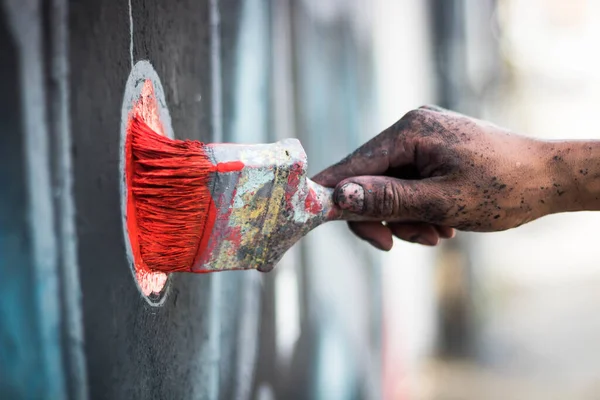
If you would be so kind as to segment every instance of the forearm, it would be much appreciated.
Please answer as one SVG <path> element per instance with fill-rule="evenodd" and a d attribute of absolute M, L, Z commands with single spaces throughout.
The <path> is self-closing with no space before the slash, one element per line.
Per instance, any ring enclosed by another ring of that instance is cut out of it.
<path fill-rule="evenodd" d="M 552 186 L 543 189 L 548 192 L 547 196 L 551 199 L 552 205 L 551 213 L 574 211 L 595 211 L 600 210 L 600 141 L 559 141 L 545 142 L 545 168 Z"/>

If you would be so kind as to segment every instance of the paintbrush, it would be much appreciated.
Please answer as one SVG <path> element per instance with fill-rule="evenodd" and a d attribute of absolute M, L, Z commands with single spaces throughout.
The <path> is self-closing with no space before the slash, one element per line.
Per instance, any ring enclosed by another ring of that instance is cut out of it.
<path fill-rule="evenodd" d="M 141 118 L 133 116 L 128 123 L 126 145 L 127 228 L 134 257 L 141 268 L 165 272 L 188 272 L 201 273 L 230 270 L 256 269 L 263 272 L 271 271 L 288 249 L 311 230 L 328 221 L 341 220 L 365 220 L 361 216 L 349 214 L 336 206 L 333 201 L 333 189 L 323 187 L 307 178 L 307 155 L 297 139 L 289 139 L 270 144 L 245 145 L 221 143 L 207 144 L 190 140 L 176 140 L 157 134 Z"/>

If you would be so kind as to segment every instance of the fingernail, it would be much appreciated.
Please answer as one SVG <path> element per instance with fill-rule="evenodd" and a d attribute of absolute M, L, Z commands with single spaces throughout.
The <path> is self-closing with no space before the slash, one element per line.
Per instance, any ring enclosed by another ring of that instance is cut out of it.
<path fill-rule="evenodd" d="M 417 242 L 418 243 L 425 246 L 434 246 L 435 244 L 421 237 L 421 238 L 418 239 Z"/>
<path fill-rule="evenodd" d="M 380 250 L 385 250 L 377 241 L 370 239 L 366 239 L 369 244 L 370 244 L 374 247 Z"/>
<path fill-rule="evenodd" d="M 355 183 L 345 183 L 340 189 L 337 194 L 336 198 L 336 202 L 341 209 L 350 211 L 355 213 L 359 213 L 363 212 L 364 206 L 364 195 L 365 193 L 363 187 Z"/>
<path fill-rule="evenodd" d="M 415 236 L 410 237 L 410 241 L 423 245 L 428 246 L 435 246 L 436 243 L 432 243 L 425 238 L 419 235 L 415 235 Z"/>

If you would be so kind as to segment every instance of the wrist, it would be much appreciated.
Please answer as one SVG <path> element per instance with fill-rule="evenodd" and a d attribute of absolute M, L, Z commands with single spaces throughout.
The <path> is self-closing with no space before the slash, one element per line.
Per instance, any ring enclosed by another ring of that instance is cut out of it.
<path fill-rule="evenodd" d="M 589 211 L 600 210 L 600 141 L 580 141 L 554 141 L 544 142 L 543 156 L 545 160 L 544 167 L 550 187 L 546 188 L 546 195 L 550 204 L 550 213 L 556 213 L 574 211 Z"/>

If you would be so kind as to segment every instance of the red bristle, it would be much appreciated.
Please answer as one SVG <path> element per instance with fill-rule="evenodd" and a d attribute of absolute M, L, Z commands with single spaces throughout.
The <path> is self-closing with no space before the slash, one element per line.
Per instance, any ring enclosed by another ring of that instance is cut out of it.
<path fill-rule="evenodd" d="M 140 119 L 134 117 L 130 123 L 131 156 L 133 160 L 133 174 L 130 191 L 133 195 L 138 229 L 138 238 L 141 258 L 148 268 L 165 272 L 190 271 L 205 231 L 208 211 L 211 200 L 209 185 L 210 173 L 216 170 L 206 153 L 203 142 L 175 140 L 159 135 Z"/>

